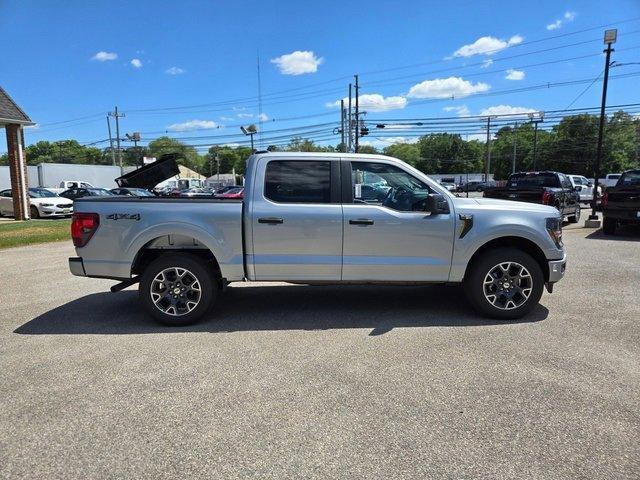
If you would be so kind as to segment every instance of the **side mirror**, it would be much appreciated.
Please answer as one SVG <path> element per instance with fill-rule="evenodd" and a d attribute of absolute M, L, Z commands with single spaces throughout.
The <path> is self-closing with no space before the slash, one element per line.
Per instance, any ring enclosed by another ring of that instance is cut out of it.
<path fill-rule="evenodd" d="M 587 188 L 588 186 L 589 188 L 593 187 L 593 183 L 592 182 L 588 182 L 587 184 Z"/>
<path fill-rule="evenodd" d="M 449 205 L 445 197 L 441 194 L 428 194 L 425 204 L 425 211 L 429 212 L 433 215 L 446 214 L 450 213 Z"/>
<path fill-rule="evenodd" d="M 579 192 L 583 189 L 582 188 L 581 186 L 575 186 L 574 189 L 574 191 Z"/>

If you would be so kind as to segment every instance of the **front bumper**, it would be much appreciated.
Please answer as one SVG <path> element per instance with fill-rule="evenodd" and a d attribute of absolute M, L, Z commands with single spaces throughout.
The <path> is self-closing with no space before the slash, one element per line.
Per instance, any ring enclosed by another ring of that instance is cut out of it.
<path fill-rule="evenodd" d="M 56 206 L 52 207 L 40 207 L 39 210 L 41 216 L 65 216 L 73 214 L 73 207 L 71 204 L 69 207 L 61 208 Z"/>
<path fill-rule="evenodd" d="M 75 276 L 87 276 L 84 268 L 83 262 L 81 257 L 71 257 L 68 259 L 70 272 Z"/>
<path fill-rule="evenodd" d="M 549 274 L 548 283 L 552 284 L 557 282 L 561 280 L 564 276 L 566 268 L 566 252 L 561 260 L 552 260 L 548 262 L 548 268 Z"/>

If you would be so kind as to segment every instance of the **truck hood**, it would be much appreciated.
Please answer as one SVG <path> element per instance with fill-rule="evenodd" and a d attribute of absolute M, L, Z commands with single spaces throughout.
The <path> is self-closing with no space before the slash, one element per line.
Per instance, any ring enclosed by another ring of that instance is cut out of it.
<path fill-rule="evenodd" d="M 488 209 L 517 211 L 523 211 L 545 213 L 551 216 L 556 216 L 559 214 L 557 209 L 551 206 L 532 203 L 486 198 L 474 198 L 472 199 L 463 199 L 467 200 L 464 204 L 469 205 L 474 203 Z"/>

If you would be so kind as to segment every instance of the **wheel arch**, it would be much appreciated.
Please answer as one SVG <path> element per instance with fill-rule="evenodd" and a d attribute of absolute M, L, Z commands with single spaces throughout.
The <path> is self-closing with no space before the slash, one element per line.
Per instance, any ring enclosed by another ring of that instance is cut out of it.
<path fill-rule="evenodd" d="M 491 250 L 508 247 L 519 249 L 532 256 L 539 265 L 544 275 L 545 281 L 549 280 L 549 268 L 548 261 L 542 249 L 534 242 L 526 238 L 517 236 L 503 236 L 491 240 L 483 244 L 474 252 L 469 261 L 465 270 L 464 277 L 466 278 L 468 273 L 475 261 L 479 259 L 484 252 Z"/>
<path fill-rule="evenodd" d="M 189 254 L 197 257 L 212 269 L 214 276 L 218 281 L 222 280 L 222 273 L 219 262 L 212 250 L 202 243 L 196 238 L 189 236 L 180 236 L 179 242 L 171 242 L 166 234 L 150 240 L 141 247 L 136 254 L 131 266 L 131 272 L 132 276 L 142 274 L 146 267 L 152 262 L 163 255 L 174 254 Z"/>

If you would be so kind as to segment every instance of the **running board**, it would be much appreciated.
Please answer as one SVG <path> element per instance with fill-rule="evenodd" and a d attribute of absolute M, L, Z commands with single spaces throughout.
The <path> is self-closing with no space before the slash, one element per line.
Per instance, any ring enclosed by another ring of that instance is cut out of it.
<path fill-rule="evenodd" d="M 113 294 L 114 293 L 118 292 L 128 287 L 137 283 L 139 283 L 141 277 L 137 276 L 130 279 L 125 280 L 111 287 L 110 290 Z"/>

